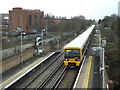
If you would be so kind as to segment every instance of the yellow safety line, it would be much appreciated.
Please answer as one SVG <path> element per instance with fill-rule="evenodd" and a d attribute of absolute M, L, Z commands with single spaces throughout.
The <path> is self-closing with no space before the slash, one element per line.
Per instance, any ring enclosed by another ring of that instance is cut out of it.
<path fill-rule="evenodd" d="M 90 59 L 89 64 L 90 62 L 88 69 L 87 67 L 88 70 L 86 82 L 86 85 L 85 87 L 87 90 L 89 81 L 90 76 L 90 72 L 92 63 L 92 56 L 89 56 L 89 61 Z"/>
<path fill-rule="evenodd" d="M 7 82 L 11 80 L 19 74 L 26 70 L 34 64 L 38 62 L 42 59 L 43 59 L 43 57 L 39 59 L 25 68 L 14 75 L 2 83 L 0 85 L 1 86 Z"/>

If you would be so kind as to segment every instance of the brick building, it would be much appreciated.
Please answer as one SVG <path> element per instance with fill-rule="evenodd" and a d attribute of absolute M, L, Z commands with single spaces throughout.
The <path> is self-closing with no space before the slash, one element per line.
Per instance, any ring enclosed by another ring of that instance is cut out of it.
<path fill-rule="evenodd" d="M 39 10 L 30 10 L 19 8 L 13 8 L 13 10 L 10 10 L 9 13 L 9 23 L 10 31 L 12 32 L 16 32 L 17 28 L 21 28 L 26 32 L 32 32 L 33 29 L 38 31 L 39 33 L 42 28 L 43 30 L 44 22 L 44 12 Z"/>

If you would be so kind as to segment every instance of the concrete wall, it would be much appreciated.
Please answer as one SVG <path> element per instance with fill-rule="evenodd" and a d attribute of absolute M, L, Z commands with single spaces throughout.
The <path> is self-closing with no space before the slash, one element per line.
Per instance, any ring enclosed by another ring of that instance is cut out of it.
<path fill-rule="evenodd" d="M 2 72 L 3 72 L 19 64 L 20 64 L 20 53 L 13 55 L 7 58 L 2 60 Z M 30 48 L 26 49 L 23 53 L 23 59 L 26 60 L 33 56 L 34 50 L 34 48 Z M 1 72 L 0 71 L 0 73 L 1 73 Z"/>
<path fill-rule="evenodd" d="M 21 54 L 20 53 L 16 53 L 18 54 L 15 54 L 6 58 L 2 60 L 2 72 L 0 69 L 0 73 L 1 73 L 11 68 L 12 68 L 17 65 L 20 64 L 20 60 L 21 56 L 20 58 Z M 27 49 L 23 51 L 23 57 L 24 61 L 28 60 L 29 58 L 33 57 L 33 55 L 35 52 L 35 48 L 33 47 L 29 47 L 31 48 L 27 48 Z M 50 45 L 46 44 L 45 46 L 44 44 L 44 52 L 46 53 L 50 52 Z"/>

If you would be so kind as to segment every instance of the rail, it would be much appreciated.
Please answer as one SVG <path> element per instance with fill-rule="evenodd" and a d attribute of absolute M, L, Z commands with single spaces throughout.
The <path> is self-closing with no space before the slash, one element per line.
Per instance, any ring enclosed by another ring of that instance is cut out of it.
<path fill-rule="evenodd" d="M 52 90 L 55 90 L 58 86 L 65 75 L 67 71 L 67 68 L 69 67 L 65 67 L 63 71 L 61 73 L 58 78 L 51 87 Z"/>
<path fill-rule="evenodd" d="M 37 86 L 36 90 L 42 89 L 44 86 L 49 80 L 56 72 L 63 64 L 63 61 L 61 61 L 53 70 L 43 81 L 42 83 Z"/>
<path fill-rule="evenodd" d="M 10 88 L 8 87 L 12 88 L 10 87 L 15 88 L 14 86 L 15 84 L 20 82 L 20 80 L 24 79 L 24 77 L 28 75 L 28 76 L 32 74 L 30 73 L 34 73 L 32 72 L 36 71 L 37 67 L 41 64 L 43 63 L 48 59 L 54 55 L 56 53 L 53 53 L 51 54 L 40 62 L 36 64 L 34 65 L 36 66 L 31 67 L 29 70 L 22 74 L 18 77 L 16 77 L 18 78 L 12 81 L 14 82 L 12 82 L 3 88 Z M 59 58 L 59 57 L 62 53 L 60 55 L 59 54 L 57 58 Z M 19 71 L 21 72 L 17 74 L 19 74 L 23 71 Z M 28 85 L 30 83 L 29 81 Z M 44 70 L 41 72 L 42 73 Z M 50 64 L 52 64 L 51 62 Z M 30 66 L 32 66 L 31 64 Z M 26 70 L 25 68 L 24 70 Z M 27 69 L 28 69 L 28 68 L 27 67 Z M 16 74 L 16 76 L 17 76 L 17 75 Z M 26 87 L 26 86 L 25 85 L 25 87 Z"/>
<path fill-rule="evenodd" d="M 34 79 L 30 81 L 32 82 L 29 82 L 27 86 L 24 88 L 27 88 L 35 79 L 39 77 L 40 73 L 41 74 L 51 66 L 49 65 L 52 65 L 56 60 L 57 59 L 63 54 L 61 52 L 53 61 L 40 72 L 37 76 L 33 78 Z"/>

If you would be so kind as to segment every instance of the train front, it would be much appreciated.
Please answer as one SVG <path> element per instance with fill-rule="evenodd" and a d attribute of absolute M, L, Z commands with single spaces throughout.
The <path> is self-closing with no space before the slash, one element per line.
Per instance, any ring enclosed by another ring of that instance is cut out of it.
<path fill-rule="evenodd" d="M 81 54 L 80 56 L 81 52 L 80 48 L 64 48 L 64 65 L 67 66 L 80 66 L 81 58 Z"/>

